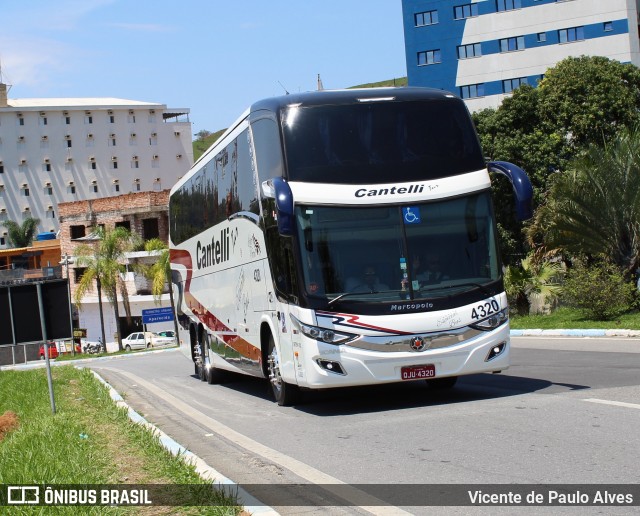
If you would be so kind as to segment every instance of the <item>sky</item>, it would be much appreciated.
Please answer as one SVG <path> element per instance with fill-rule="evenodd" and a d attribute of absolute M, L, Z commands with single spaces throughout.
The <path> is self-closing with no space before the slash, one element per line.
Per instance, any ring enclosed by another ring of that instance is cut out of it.
<path fill-rule="evenodd" d="M 21 0 L 0 0 L 0 71 L 2 81 L 11 86 L 8 98 L 111 97 L 164 104 L 169 108 L 189 108 L 194 134 L 202 130 L 215 131 L 228 127 L 254 101 L 286 93 L 316 90 L 318 73 L 325 89 L 335 89 L 406 76 L 401 0 Z"/>

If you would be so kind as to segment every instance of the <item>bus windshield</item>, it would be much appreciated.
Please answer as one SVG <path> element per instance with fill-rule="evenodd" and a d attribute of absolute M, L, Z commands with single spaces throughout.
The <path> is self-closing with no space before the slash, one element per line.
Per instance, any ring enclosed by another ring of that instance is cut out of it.
<path fill-rule="evenodd" d="M 398 182 L 435 179 L 483 169 L 485 165 L 477 137 L 464 103 L 455 97 L 420 101 L 396 102 L 364 102 L 352 105 L 327 105 L 307 107 L 293 105 L 286 108 L 282 115 L 288 179 L 294 181 L 346 184 L 363 184 L 388 183 L 391 176 Z"/>
<path fill-rule="evenodd" d="M 501 279 L 490 193 L 486 191 L 455 199 L 399 206 L 350 207 L 296 206 L 296 218 L 305 293 L 309 297 L 323 298 L 330 303 L 334 300 L 361 302 L 396 301 L 400 299 L 426 300 L 453 295 L 479 289 L 487 291 L 485 286 Z"/>

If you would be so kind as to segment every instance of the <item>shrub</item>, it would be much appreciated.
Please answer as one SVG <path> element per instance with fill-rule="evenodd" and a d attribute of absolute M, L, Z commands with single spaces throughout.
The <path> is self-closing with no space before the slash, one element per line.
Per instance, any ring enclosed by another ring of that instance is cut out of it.
<path fill-rule="evenodd" d="M 610 320 L 632 309 L 635 300 L 636 290 L 635 286 L 624 278 L 620 270 L 614 265 L 605 261 L 587 265 L 580 261 L 576 261 L 566 276 L 562 292 L 562 299 L 570 306 L 581 309 L 586 317 L 595 320 Z"/>

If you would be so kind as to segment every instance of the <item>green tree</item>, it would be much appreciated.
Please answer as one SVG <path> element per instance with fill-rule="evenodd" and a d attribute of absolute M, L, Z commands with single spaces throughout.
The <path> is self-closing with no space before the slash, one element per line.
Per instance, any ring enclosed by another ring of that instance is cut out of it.
<path fill-rule="evenodd" d="M 634 65 L 598 56 L 580 56 L 567 58 L 548 70 L 539 86 L 539 112 L 544 128 L 560 136 L 576 150 L 582 149 L 591 144 L 610 139 L 619 129 L 637 124 L 640 119 L 640 69 Z"/>
<path fill-rule="evenodd" d="M 161 297 L 164 292 L 165 286 L 168 282 L 169 286 L 170 305 L 174 313 L 174 328 L 176 336 L 178 335 L 178 327 L 171 279 L 170 252 L 166 244 L 158 238 L 154 238 L 145 242 L 145 251 L 156 254 L 158 259 L 150 266 L 145 269 L 144 274 L 151 283 L 152 287 L 152 294 L 156 303 L 159 304 Z"/>
<path fill-rule="evenodd" d="M 509 265 L 505 271 L 505 289 L 511 306 L 515 306 L 517 315 L 529 315 L 531 306 L 531 297 L 538 294 L 545 302 L 556 299 L 562 290 L 558 280 L 562 273 L 562 268 L 560 264 L 555 262 L 535 262 L 532 253 L 522 260 L 520 265 Z"/>
<path fill-rule="evenodd" d="M 473 115 L 485 154 L 495 160 L 510 161 L 522 167 L 530 177 L 534 188 L 534 205 L 538 205 L 547 194 L 552 176 L 559 172 L 564 173 L 573 160 L 585 153 L 590 144 L 599 144 L 613 137 L 621 128 L 633 126 L 640 118 L 640 69 L 631 64 L 624 64 L 602 57 L 583 57 L 565 59 L 548 70 L 537 88 L 525 85 L 517 89 L 496 109 L 483 110 Z M 526 254 L 526 248 L 521 225 L 514 222 L 511 215 L 513 202 L 506 182 L 499 181 L 496 186 L 495 199 L 497 218 L 503 239 L 502 248 L 505 263 L 514 263 L 513 256 Z"/>
<path fill-rule="evenodd" d="M 545 201 L 537 211 L 527 234 L 531 245 L 540 245 L 545 254 L 564 253 L 571 255 L 606 256 L 621 269 L 629 280 L 640 263 L 640 128 L 623 131 L 604 147 L 592 146 L 584 156 L 576 160 L 572 168 L 561 174 L 556 174 Z"/>
<path fill-rule="evenodd" d="M 126 271 L 125 260 L 125 254 L 134 248 L 137 242 L 127 229 L 122 227 L 117 227 L 111 230 L 100 228 L 96 230 L 97 240 L 94 244 L 81 244 L 74 249 L 78 265 L 86 269 L 77 285 L 75 295 L 75 302 L 80 308 L 82 300 L 87 293 L 93 289 L 94 280 L 96 282 L 100 307 L 102 339 L 105 344 L 104 322 L 102 316 L 101 291 L 104 291 L 113 308 L 116 322 L 117 339 L 119 350 L 123 350 L 118 302 L 118 292 L 121 297 L 127 318 L 131 317 L 128 294 L 122 275 Z"/>
<path fill-rule="evenodd" d="M 40 219 L 29 217 L 24 220 L 22 224 L 9 220 L 1 223 L 7 228 L 9 241 L 12 243 L 13 247 L 18 248 L 27 247 L 31 245 L 39 224 L 40 224 Z"/>

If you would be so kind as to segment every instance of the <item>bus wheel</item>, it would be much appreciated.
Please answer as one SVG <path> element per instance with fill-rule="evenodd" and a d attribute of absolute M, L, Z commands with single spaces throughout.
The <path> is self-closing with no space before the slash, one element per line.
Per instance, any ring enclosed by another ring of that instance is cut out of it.
<path fill-rule="evenodd" d="M 454 387 L 458 379 L 458 376 L 450 376 L 452 377 L 437 378 L 426 380 L 428 386 L 433 389 L 449 389 Z"/>
<path fill-rule="evenodd" d="M 273 337 L 269 336 L 268 366 L 269 378 L 276 402 L 281 406 L 288 406 L 294 404 L 298 398 L 299 392 L 298 386 L 284 382 L 281 375 L 280 368 L 280 360 L 276 346 Z"/>
<path fill-rule="evenodd" d="M 203 339 L 204 351 L 204 363 L 206 367 L 205 371 L 206 379 L 209 384 L 217 384 L 222 382 L 224 377 L 224 371 L 220 369 L 215 367 L 209 357 L 210 343 L 211 336 L 206 332 Z"/>

